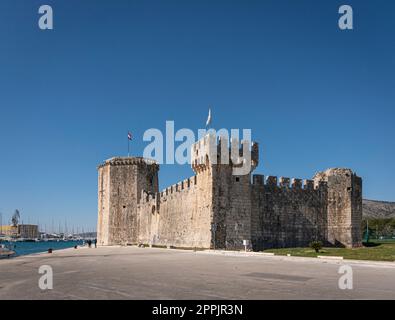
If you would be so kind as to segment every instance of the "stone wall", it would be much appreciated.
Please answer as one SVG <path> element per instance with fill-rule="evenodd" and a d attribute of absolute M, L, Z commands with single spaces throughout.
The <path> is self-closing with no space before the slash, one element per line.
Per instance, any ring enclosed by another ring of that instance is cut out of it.
<path fill-rule="evenodd" d="M 213 196 L 214 218 L 213 230 L 214 230 L 215 247 L 219 248 L 234 249 L 239 249 L 243 248 L 243 240 L 251 240 L 251 187 L 250 174 L 241 176 L 236 176 L 232 174 L 232 166 L 218 165 L 213 168 Z"/>
<path fill-rule="evenodd" d="M 290 178 L 280 178 L 279 182 L 276 177 L 268 176 L 265 182 L 264 176 L 260 175 L 254 175 L 252 190 L 252 213 L 251 217 L 252 233 L 252 243 L 254 250 L 259 250 L 270 248 L 308 246 L 311 241 L 316 240 L 320 240 L 326 242 L 327 224 L 327 187 L 325 183 L 321 183 L 315 187 L 312 180 L 305 180 L 302 186 L 302 179 L 293 179 L 290 185 Z"/>
<path fill-rule="evenodd" d="M 110 205 L 109 203 L 110 199 L 109 192 L 110 191 L 109 176 L 110 166 L 99 166 L 98 169 L 98 216 L 97 233 L 98 241 L 99 245 L 109 245 L 111 241 L 110 240 L 110 222 L 109 209 Z"/>
<path fill-rule="evenodd" d="M 211 248 L 212 198 L 212 185 L 211 172 L 207 170 L 197 175 L 169 187 L 160 193 L 149 195 L 145 194 L 145 196 L 139 204 L 139 242 L 144 244 L 162 246 L 184 248 Z"/>
<path fill-rule="evenodd" d="M 278 181 L 277 177 L 270 176 L 265 180 L 263 175 L 254 175 L 251 196 L 252 205 L 251 218 L 251 232 L 253 248 L 257 250 L 275 247 L 306 247 L 313 241 L 317 240 L 322 241 L 324 245 L 348 247 L 356 247 L 361 246 L 362 194 L 362 180 L 349 169 L 329 169 L 324 172 L 317 173 L 312 180 L 291 179 L 282 177 Z"/>
<path fill-rule="evenodd" d="M 138 223 L 137 206 L 140 200 L 142 190 L 146 190 L 149 192 L 156 192 L 158 189 L 158 177 L 157 173 L 159 168 L 156 164 L 145 159 L 139 158 L 112 158 L 99 166 L 99 191 L 98 199 L 99 205 L 98 228 L 98 242 L 100 245 L 129 244 L 137 243 L 138 231 Z"/>
<path fill-rule="evenodd" d="M 338 246 L 356 247 L 361 246 L 362 238 L 361 224 L 362 220 L 362 179 L 355 174 L 349 169 L 333 168 L 316 174 L 314 178 L 315 182 L 324 181 L 328 184 L 328 233 L 327 238 L 329 243 Z"/>
<path fill-rule="evenodd" d="M 141 158 L 113 158 L 99 166 L 98 197 L 98 244 L 103 245 L 144 243 L 150 245 L 196 248 L 239 249 L 243 248 L 243 240 L 250 240 L 254 250 L 275 247 L 287 247 L 308 246 L 312 240 L 321 240 L 324 244 L 354 247 L 361 245 L 362 195 L 362 180 L 349 169 L 331 169 L 316 174 L 312 180 L 280 178 L 270 176 L 265 180 L 263 175 L 254 175 L 251 183 L 251 173 L 235 176 L 235 168 L 241 165 L 239 161 L 224 164 L 219 160 L 229 156 L 229 150 L 221 152 L 214 137 L 207 136 L 192 146 L 192 168 L 196 175 L 158 192 L 158 174 L 159 166 L 154 162 Z M 258 144 L 251 144 L 251 172 L 258 165 Z M 242 156 L 248 141 L 243 141 L 238 156 Z M 219 142 L 227 146 L 227 141 L 223 140 Z"/>

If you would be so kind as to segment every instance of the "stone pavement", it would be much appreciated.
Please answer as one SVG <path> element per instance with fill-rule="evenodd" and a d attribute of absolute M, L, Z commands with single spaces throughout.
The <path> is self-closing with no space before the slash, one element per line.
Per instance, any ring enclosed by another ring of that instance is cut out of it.
<path fill-rule="evenodd" d="M 100 247 L 96 249 L 82 248 L 56 251 L 52 254 L 43 254 L 19 257 L 0 261 L 0 299 L 395 299 L 395 263 L 368 262 L 272 256 L 253 253 L 219 252 L 206 251 L 198 252 L 168 249 L 125 247 Z M 53 270 L 53 290 L 42 291 L 37 284 L 42 275 L 37 272 L 41 265 L 50 265 Z M 340 265 L 351 265 L 353 272 L 353 290 L 340 290 L 338 284 L 339 279 L 342 275 L 338 273 Z"/>

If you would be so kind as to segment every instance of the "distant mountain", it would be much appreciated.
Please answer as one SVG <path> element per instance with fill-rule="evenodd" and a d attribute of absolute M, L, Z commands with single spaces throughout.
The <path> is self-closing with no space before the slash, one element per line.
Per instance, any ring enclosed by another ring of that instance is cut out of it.
<path fill-rule="evenodd" d="M 372 200 L 368 200 L 364 199 L 363 202 L 363 217 L 370 218 L 395 218 L 395 202 L 378 201 Z"/>

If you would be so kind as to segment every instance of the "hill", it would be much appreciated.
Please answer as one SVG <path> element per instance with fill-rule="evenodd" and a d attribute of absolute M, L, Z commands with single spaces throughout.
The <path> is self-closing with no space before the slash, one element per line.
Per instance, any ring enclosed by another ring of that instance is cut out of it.
<path fill-rule="evenodd" d="M 363 217 L 366 218 L 371 218 L 375 219 L 380 218 L 395 218 L 395 202 L 378 201 L 372 200 L 368 200 L 364 199 L 363 202 Z"/>

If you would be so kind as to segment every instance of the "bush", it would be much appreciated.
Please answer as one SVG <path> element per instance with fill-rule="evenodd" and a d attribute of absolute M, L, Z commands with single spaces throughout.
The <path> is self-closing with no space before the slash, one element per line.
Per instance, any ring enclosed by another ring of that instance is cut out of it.
<path fill-rule="evenodd" d="M 316 253 L 319 253 L 320 249 L 321 250 L 323 245 L 321 241 L 314 241 L 310 243 L 310 247 L 315 250 Z"/>

